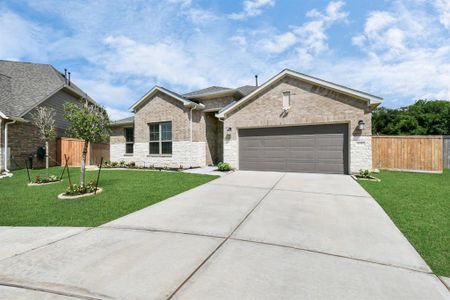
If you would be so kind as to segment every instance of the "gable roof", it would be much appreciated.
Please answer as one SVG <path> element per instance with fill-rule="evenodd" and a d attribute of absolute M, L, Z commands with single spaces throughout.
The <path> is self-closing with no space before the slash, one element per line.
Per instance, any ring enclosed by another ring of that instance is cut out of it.
<path fill-rule="evenodd" d="M 261 92 L 265 90 L 274 83 L 288 76 L 317 85 L 324 87 L 349 95 L 367 102 L 370 105 L 376 106 L 380 104 L 382 99 L 381 97 L 376 96 L 360 91 L 353 89 L 318 78 L 294 71 L 289 69 L 286 69 L 281 72 L 267 81 L 263 84 L 255 89 L 243 98 L 225 109 L 223 109 L 215 116 L 219 118 L 223 118 L 229 113 L 250 100 L 255 96 Z"/>
<path fill-rule="evenodd" d="M 97 104 L 89 97 L 77 86 L 72 82 L 68 85 L 64 76 L 52 66 L 47 64 L 38 64 L 34 63 L 0 60 L 0 88 L 6 87 L 8 91 L 3 91 L 0 96 L 0 111 L 7 116 L 15 116 L 20 117 L 24 115 L 41 103 L 60 90 L 64 88 L 81 97 L 86 97 L 91 103 Z"/>
<path fill-rule="evenodd" d="M 210 97 L 215 97 L 234 94 L 237 94 L 242 97 L 247 95 L 258 87 L 254 86 L 246 85 L 234 89 L 234 88 L 223 87 L 217 86 L 213 86 L 206 88 L 187 93 L 182 95 L 185 98 L 192 99 L 196 99 Z"/>
<path fill-rule="evenodd" d="M 206 88 L 190 92 L 182 95 L 183 97 L 188 98 L 194 98 L 224 93 L 231 92 L 233 91 L 233 89 L 225 87 L 213 86 Z"/>
<path fill-rule="evenodd" d="M 146 100 L 152 97 L 157 93 L 160 92 L 169 96 L 174 99 L 179 101 L 186 107 L 197 109 L 203 109 L 204 105 L 189 100 L 180 95 L 165 88 L 159 86 L 155 86 L 149 91 L 135 103 L 130 107 L 129 111 L 134 112 L 138 109 L 139 106 L 143 104 Z"/>
<path fill-rule="evenodd" d="M 110 126 L 115 126 L 126 125 L 133 124 L 134 122 L 134 116 L 133 116 L 122 119 L 113 121 L 110 122 Z"/>

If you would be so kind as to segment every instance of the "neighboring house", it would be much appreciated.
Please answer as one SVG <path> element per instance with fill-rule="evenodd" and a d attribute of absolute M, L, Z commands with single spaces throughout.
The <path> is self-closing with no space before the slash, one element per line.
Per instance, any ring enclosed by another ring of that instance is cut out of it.
<path fill-rule="evenodd" d="M 289 70 L 284 70 L 260 86 L 246 86 L 234 89 L 218 87 L 212 87 L 182 95 L 157 86 L 152 89 L 131 107 L 134 117 L 114 122 L 111 138 L 111 161 L 133 161 L 139 164 L 162 166 L 200 167 L 224 161 L 241 170 L 288 171 L 347 174 L 362 169 L 371 169 L 371 111 L 382 101 L 379 97 Z"/>
<path fill-rule="evenodd" d="M 44 166 L 44 160 L 36 159 L 36 152 L 38 148 L 44 146 L 44 142 L 39 139 L 38 130 L 31 122 L 31 113 L 39 106 L 53 107 L 55 111 L 55 124 L 57 137 L 62 136 L 69 124 L 64 118 L 64 102 L 80 103 L 83 98 L 95 104 L 83 91 L 70 81 L 70 76 L 61 73 L 50 65 L 0 60 L 0 158 L 0 171 L 25 166 L 25 160 L 32 156 L 34 166 Z M 49 142 L 49 149 L 50 163 L 54 164 L 56 157 L 56 140 Z"/>

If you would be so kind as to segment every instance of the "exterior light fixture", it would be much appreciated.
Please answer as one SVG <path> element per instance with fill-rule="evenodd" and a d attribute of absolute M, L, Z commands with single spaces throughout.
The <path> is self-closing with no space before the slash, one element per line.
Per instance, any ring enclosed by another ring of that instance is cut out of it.
<path fill-rule="evenodd" d="M 365 122 L 363 120 L 359 120 L 358 123 L 358 127 L 356 127 L 360 130 L 364 130 L 365 126 Z"/>
<path fill-rule="evenodd" d="M 227 133 L 231 133 L 232 129 L 231 127 L 227 127 L 226 130 Z"/>

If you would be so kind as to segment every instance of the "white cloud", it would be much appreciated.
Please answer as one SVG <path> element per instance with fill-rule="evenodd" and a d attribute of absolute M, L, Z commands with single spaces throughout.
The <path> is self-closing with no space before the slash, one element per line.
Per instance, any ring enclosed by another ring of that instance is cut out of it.
<path fill-rule="evenodd" d="M 115 121 L 113 120 L 118 120 L 126 118 L 132 116 L 133 114 L 125 110 L 119 110 L 112 107 L 105 107 L 105 108 L 108 113 L 110 120 Z"/>
<path fill-rule="evenodd" d="M 450 1 L 448 0 L 435 0 L 434 3 L 437 13 L 438 11 L 439 16 L 439 20 L 442 25 L 448 30 L 450 30 Z"/>
<path fill-rule="evenodd" d="M 40 61 L 45 60 L 47 54 L 40 51 L 47 44 L 46 36 L 56 35 L 56 33 L 47 28 L 38 25 L 32 22 L 26 20 L 11 11 L 0 9 L 0 34 L 1 40 L 0 53 L 0 57 L 5 59 L 18 60 L 28 57 Z"/>
<path fill-rule="evenodd" d="M 269 39 L 263 40 L 261 45 L 263 50 L 269 53 L 280 53 L 284 51 L 289 48 L 297 42 L 297 38 L 295 34 L 291 32 L 287 32 L 282 34 L 274 36 L 272 39 Z"/>
<path fill-rule="evenodd" d="M 291 48 L 295 45 L 296 47 L 295 52 L 301 56 L 305 55 L 309 57 L 315 55 L 322 53 L 328 49 L 327 38 L 328 38 L 326 32 L 331 26 L 337 22 L 346 21 L 349 13 L 343 10 L 344 2 L 340 1 L 333 1 L 328 4 L 323 13 L 315 9 L 307 12 L 307 17 L 313 19 L 299 26 L 292 26 L 292 30 L 281 34 L 275 35 L 270 34 L 271 38 L 265 38 L 260 41 L 261 49 L 266 52 L 272 54 L 279 54 Z"/>
<path fill-rule="evenodd" d="M 109 36 L 104 41 L 109 47 L 110 51 L 103 56 L 103 64 L 113 72 L 125 75 L 138 76 L 142 76 L 150 78 L 155 78 L 157 82 L 168 81 L 176 85 L 199 86 L 203 86 L 207 85 L 206 74 L 198 74 L 198 71 L 189 67 L 192 65 L 192 57 L 187 54 L 184 50 L 184 46 L 181 42 L 166 40 L 168 41 L 161 41 L 151 44 L 141 43 L 124 36 Z"/>
<path fill-rule="evenodd" d="M 262 14 L 264 8 L 269 7 L 273 7 L 275 4 L 275 0 L 245 0 L 243 3 L 243 9 L 241 12 L 237 13 L 233 13 L 228 16 L 230 19 L 237 20 L 243 20 L 249 17 L 254 17 L 259 15 Z"/>

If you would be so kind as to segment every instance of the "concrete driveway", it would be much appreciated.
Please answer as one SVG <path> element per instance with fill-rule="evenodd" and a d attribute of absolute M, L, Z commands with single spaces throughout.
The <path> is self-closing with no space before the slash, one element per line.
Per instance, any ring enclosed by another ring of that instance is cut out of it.
<path fill-rule="evenodd" d="M 111 299 L 299 299 L 450 299 L 449 292 L 374 200 L 349 176 L 239 171 L 99 227 L 67 233 L 65 237 L 26 251 L 22 248 L 13 256 L 4 255 L 0 262 L 0 298 L 11 299 Z M 0 249 L 5 244 L 0 228 Z"/>

